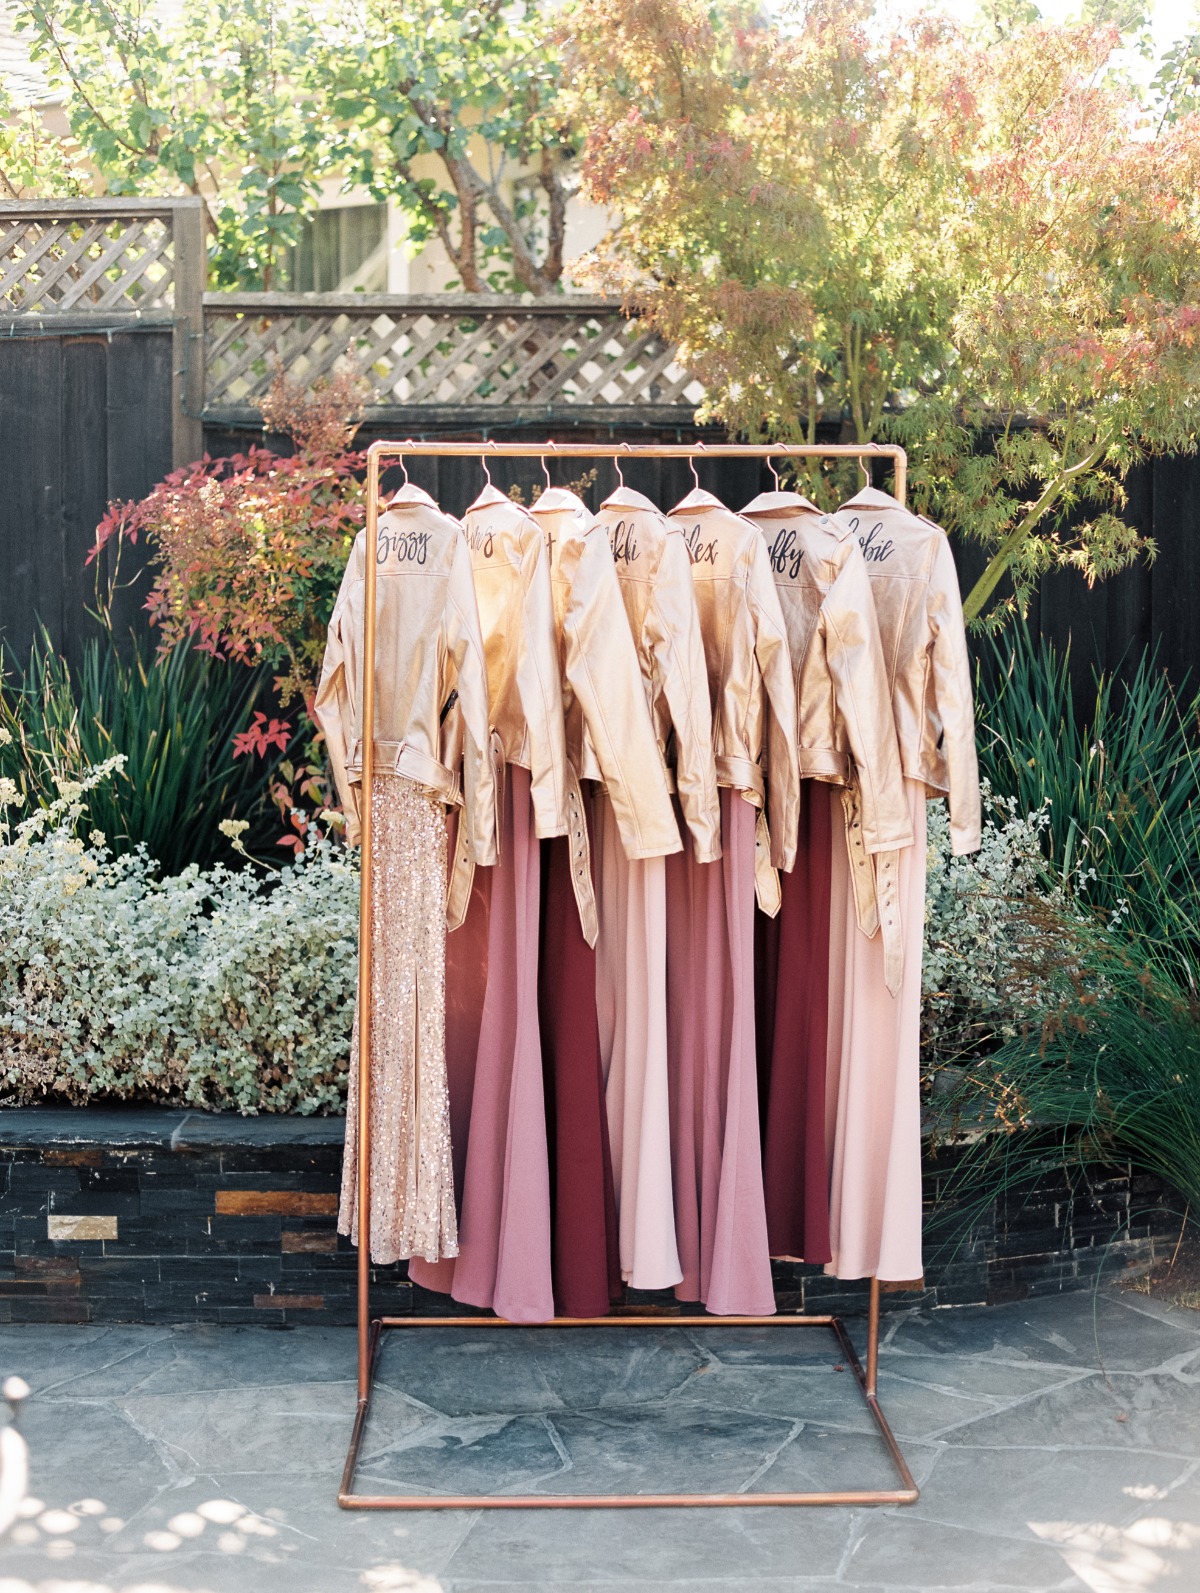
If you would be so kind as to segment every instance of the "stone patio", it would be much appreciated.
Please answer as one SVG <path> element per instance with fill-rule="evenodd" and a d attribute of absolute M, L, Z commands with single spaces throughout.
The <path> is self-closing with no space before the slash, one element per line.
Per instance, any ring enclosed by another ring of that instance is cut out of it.
<path fill-rule="evenodd" d="M 0 1554 L 0 1593 L 498 1593 L 502 1589 L 731 1593 L 735 1590 L 1058 1589 L 1094 1593 L 1200 1587 L 1200 1318 L 1112 1288 L 987 1309 L 897 1312 L 886 1318 L 880 1392 L 924 1495 L 909 1509 L 676 1511 L 345 1513 L 333 1502 L 354 1408 L 354 1333 L 342 1328 L 0 1327 L 0 1373 L 20 1372 L 34 1389 L 21 1422 L 30 1444 L 34 1499 Z M 762 1491 L 890 1484 L 890 1471 L 848 1370 L 822 1331 L 664 1328 L 550 1333 L 434 1330 L 389 1335 L 359 1485 L 444 1491 Z"/>

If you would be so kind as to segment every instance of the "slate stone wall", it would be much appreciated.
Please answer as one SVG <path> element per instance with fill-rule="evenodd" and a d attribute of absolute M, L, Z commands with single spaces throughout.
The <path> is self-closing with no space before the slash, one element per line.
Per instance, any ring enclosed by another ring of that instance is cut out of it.
<path fill-rule="evenodd" d="M 237 1118 L 168 1112 L 91 1109 L 0 1111 L 0 1322 L 97 1322 L 348 1323 L 354 1321 L 355 1251 L 335 1230 L 343 1125 L 335 1119 Z M 891 1303 L 941 1305 L 993 1303 L 1079 1287 L 1148 1260 L 1178 1235 L 1182 1211 L 1162 1186 L 1121 1166 L 1073 1186 L 1060 1173 L 1049 1175 L 1021 1201 L 999 1202 L 956 1246 L 930 1246 L 925 1290 L 889 1294 Z M 810 1266 L 776 1264 L 777 1297 L 782 1310 L 856 1312 L 864 1307 L 865 1285 L 832 1281 Z M 390 1314 L 459 1312 L 450 1302 L 411 1286 L 402 1266 L 373 1270 L 372 1308 Z M 952 1156 L 927 1162 L 926 1203 L 940 1212 Z M 638 1296 L 638 1309 L 678 1310 L 672 1296 Z"/>

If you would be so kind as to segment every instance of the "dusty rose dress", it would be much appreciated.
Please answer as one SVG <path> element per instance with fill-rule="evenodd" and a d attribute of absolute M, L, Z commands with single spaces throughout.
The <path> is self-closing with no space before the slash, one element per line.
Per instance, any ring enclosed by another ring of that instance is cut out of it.
<path fill-rule="evenodd" d="M 486 982 L 474 1069 L 458 1231 L 459 1255 L 453 1265 L 450 1293 L 459 1302 L 490 1308 L 512 1321 L 540 1322 L 554 1315 L 551 1269 L 549 1173 L 537 996 L 537 956 L 540 910 L 540 849 L 534 834 L 529 772 L 513 764 L 504 773 L 500 863 L 491 871 Z M 450 1266 L 436 1270 L 410 1266 L 412 1280 L 430 1287 L 444 1287 Z M 460 1082 L 464 1070 L 460 1063 L 452 1070 Z"/>

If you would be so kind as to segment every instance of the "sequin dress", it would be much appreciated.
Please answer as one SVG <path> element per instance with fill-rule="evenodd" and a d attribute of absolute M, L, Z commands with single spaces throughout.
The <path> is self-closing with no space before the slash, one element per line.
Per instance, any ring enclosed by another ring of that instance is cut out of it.
<path fill-rule="evenodd" d="M 442 805 L 431 793 L 403 777 L 382 775 L 373 778 L 373 844 L 371 1115 L 371 1256 L 380 1265 L 417 1255 L 431 1261 L 458 1253 L 445 1047 L 446 831 Z M 343 1234 L 357 1233 L 357 1083 L 358 1027 L 356 1020 L 349 1077 L 348 1120 L 338 1227 Z"/>

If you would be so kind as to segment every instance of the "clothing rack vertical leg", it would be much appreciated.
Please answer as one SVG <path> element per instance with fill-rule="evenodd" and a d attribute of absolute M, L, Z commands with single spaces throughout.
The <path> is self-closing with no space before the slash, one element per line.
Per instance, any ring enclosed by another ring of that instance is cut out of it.
<path fill-rule="evenodd" d="M 875 1398 L 877 1394 L 878 1357 L 880 1318 L 880 1285 L 877 1277 L 871 1277 L 870 1282 L 865 1392 L 868 1398 Z"/>

